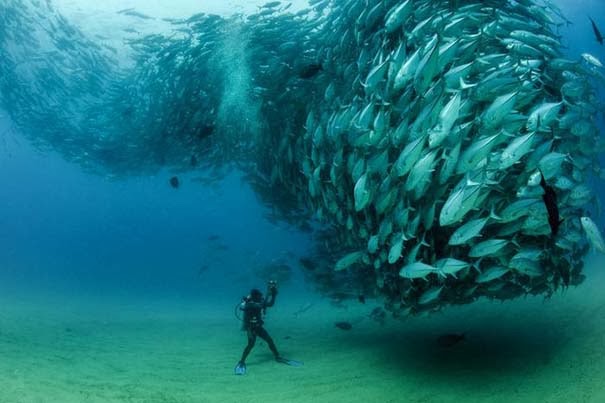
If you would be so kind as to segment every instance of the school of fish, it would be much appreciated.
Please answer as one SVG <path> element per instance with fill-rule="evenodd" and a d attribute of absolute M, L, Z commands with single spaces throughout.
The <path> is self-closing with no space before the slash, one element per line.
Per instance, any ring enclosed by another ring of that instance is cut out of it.
<path fill-rule="evenodd" d="M 49 147 L 90 170 L 116 176 L 153 171 L 165 166 L 219 173 L 235 167 L 279 217 L 301 225 L 317 220 L 315 263 L 306 273 L 321 291 L 348 290 L 384 298 L 386 308 L 396 316 L 436 311 L 447 305 L 469 303 L 480 297 L 508 299 L 528 294 L 550 295 L 560 288 L 582 283 L 584 258 L 591 248 L 605 253 L 605 243 L 591 215 L 598 203 L 588 181 L 601 174 L 598 159 L 602 144 L 596 122 L 600 105 L 594 87 L 604 82 L 603 67 L 596 57 L 585 53 L 574 59 L 564 57 L 557 27 L 566 21 L 549 2 L 530 0 L 343 0 L 310 0 L 308 9 L 290 13 L 288 3 L 269 2 L 253 15 L 227 18 L 203 14 L 169 22 L 173 33 L 128 38 L 133 63 L 125 68 L 114 62 L 117 51 L 88 38 L 53 9 L 51 3 L 7 0 L 8 6 L 0 12 L 0 102 L 18 129 L 41 147 Z"/>

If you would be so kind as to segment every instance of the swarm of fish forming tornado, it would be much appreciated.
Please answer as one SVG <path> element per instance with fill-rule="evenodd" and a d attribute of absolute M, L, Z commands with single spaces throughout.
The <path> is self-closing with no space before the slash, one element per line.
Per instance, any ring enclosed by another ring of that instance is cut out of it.
<path fill-rule="evenodd" d="M 596 154 L 600 146 L 596 124 L 597 103 L 590 79 L 601 76 L 599 61 L 588 54 L 577 60 L 564 59 L 556 28 L 561 19 L 552 7 L 530 1 L 354 1 L 334 2 L 322 32 L 325 48 L 319 53 L 328 85 L 309 107 L 302 138 L 280 134 L 280 158 L 293 155 L 304 180 L 297 182 L 275 164 L 270 176 L 283 187 L 293 183 L 319 218 L 338 227 L 335 236 L 341 253 L 331 270 L 354 272 L 364 269 L 391 310 L 401 314 L 435 310 L 447 304 L 464 304 L 482 296 L 507 300 L 527 293 L 551 295 L 558 288 L 581 283 L 583 259 L 591 245 L 603 252 L 603 240 L 586 210 L 594 197 L 586 181 L 598 168 Z"/>
<path fill-rule="evenodd" d="M 596 199 L 587 183 L 599 173 L 597 153 L 601 147 L 596 121 L 599 108 L 593 83 L 603 81 L 603 65 L 589 53 L 572 60 L 563 56 L 557 28 L 566 21 L 549 3 L 530 0 L 310 0 L 310 8 L 293 13 L 284 2 L 269 2 L 254 15 L 229 19 L 201 14 L 186 19 L 169 21 L 175 32 L 169 35 L 129 36 L 135 65 L 125 70 L 115 66 L 111 47 L 99 47 L 44 4 L 7 0 L 0 22 L 0 100 L 15 124 L 29 136 L 88 168 L 100 166 L 107 172 L 127 173 L 167 166 L 183 168 L 213 167 L 236 162 L 258 195 L 283 216 L 303 221 L 313 213 L 330 231 L 321 241 L 330 259 L 304 262 L 308 273 L 324 291 L 350 289 L 383 296 L 390 311 L 401 315 L 433 311 L 449 304 L 466 304 L 482 296 L 504 300 L 527 294 L 551 295 L 557 289 L 582 282 L 583 260 L 591 247 L 605 253 L 605 244 L 589 213 Z"/>

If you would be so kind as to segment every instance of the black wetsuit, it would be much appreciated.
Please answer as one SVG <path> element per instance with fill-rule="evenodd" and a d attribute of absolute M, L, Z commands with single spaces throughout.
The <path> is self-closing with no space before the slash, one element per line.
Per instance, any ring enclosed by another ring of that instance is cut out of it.
<path fill-rule="evenodd" d="M 280 356 L 273 340 L 263 326 L 262 314 L 265 309 L 274 305 L 276 293 L 272 293 L 269 298 L 263 298 L 261 302 L 255 302 L 249 299 L 243 302 L 240 306 L 240 310 L 244 311 L 243 325 L 245 330 L 247 331 L 248 343 L 243 352 L 240 362 L 244 363 L 248 355 L 254 346 L 256 341 L 257 336 L 265 340 L 276 359 Z"/>

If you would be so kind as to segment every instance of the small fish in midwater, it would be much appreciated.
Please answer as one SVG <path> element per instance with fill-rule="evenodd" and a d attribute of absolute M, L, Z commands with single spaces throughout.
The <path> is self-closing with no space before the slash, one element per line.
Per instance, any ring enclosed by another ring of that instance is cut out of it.
<path fill-rule="evenodd" d="M 465 333 L 449 333 L 441 335 L 437 338 L 437 343 L 439 346 L 448 348 L 453 346 L 464 340 L 465 340 Z"/>
<path fill-rule="evenodd" d="M 210 136 L 214 133 L 215 126 L 212 124 L 205 124 L 198 128 L 198 137 L 199 139 L 203 139 Z"/>
<path fill-rule="evenodd" d="M 303 257 L 299 259 L 300 264 L 307 270 L 312 271 L 314 271 L 316 268 L 316 264 L 312 259 L 304 257 Z"/>
<path fill-rule="evenodd" d="M 177 176 L 174 176 L 170 178 L 169 182 L 172 187 L 176 189 L 177 188 L 178 188 L 180 184 L 179 180 Z"/>
<path fill-rule="evenodd" d="M 305 66 L 299 71 L 299 77 L 303 79 L 308 79 L 313 77 L 321 71 L 323 71 L 323 67 L 322 64 L 318 63 L 313 63 Z"/>
<path fill-rule="evenodd" d="M 361 294 L 358 295 L 358 300 L 360 303 L 365 304 L 366 300 L 365 295 Z"/>
<path fill-rule="evenodd" d="M 603 45 L 603 39 L 602 35 L 593 19 L 591 17 L 587 17 L 590 19 L 593 31 L 595 35 L 596 40 L 602 45 Z"/>
<path fill-rule="evenodd" d="M 154 19 L 153 18 L 141 13 L 136 11 L 134 8 L 129 8 L 131 9 L 127 9 L 119 11 L 116 13 L 131 16 L 146 20 L 150 19 Z"/>
<path fill-rule="evenodd" d="M 307 303 L 303 305 L 295 312 L 294 311 L 294 316 L 298 317 L 298 316 L 312 308 L 314 304 L 312 303 Z"/>
<path fill-rule="evenodd" d="M 202 264 L 204 265 L 201 265 L 198 271 L 198 277 L 203 275 L 201 274 L 205 273 L 209 268 L 210 267 L 206 264 Z"/>
<path fill-rule="evenodd" d="M 352 328 L 352 324 L 348 322 L 344 321 L 340 321 L 334 323 L 336 327 L 342 330 L 351 330 Z"/>
<path fill-rule="evenodd" d="M 197 168 L 198 162 L 198 161 L 195 155 L 192 155 L 190 159 L 190 166 L 195 168 L 196 166 Z"/>

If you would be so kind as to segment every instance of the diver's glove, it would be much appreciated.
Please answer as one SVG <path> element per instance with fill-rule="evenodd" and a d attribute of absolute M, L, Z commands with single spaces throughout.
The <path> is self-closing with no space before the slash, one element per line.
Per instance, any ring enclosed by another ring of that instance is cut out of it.
<path fill-rule="evenodd" d="M 269 281 L 268 287 L 268 291 L 272 296 L 276 296 L 278 292 L 277 287 L 277 283 L 274 281 Z"/>

